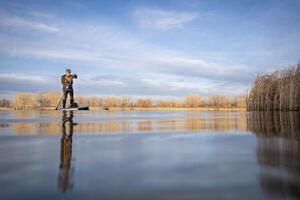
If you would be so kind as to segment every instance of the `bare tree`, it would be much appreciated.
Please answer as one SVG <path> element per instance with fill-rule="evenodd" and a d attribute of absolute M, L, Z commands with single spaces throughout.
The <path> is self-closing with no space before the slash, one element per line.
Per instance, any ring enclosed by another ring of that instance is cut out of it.
<path fill-rule="evenodd" d="M 145 98 L 147 99 L 137 99 L 136 104 L 137 107 L 151 107 L 152 105 L 152 100 L 149 98 Z"/>
<path fill-rule="evenodd" d="M 61 97 L 62 94 L 59 92 L 50 92 L 46 94 L 47 99 L 49 99 L 50 105 L 50 106 L 54 107 L 56 106 L 58 102 Z"/>
<path fill-rule="evenodd" d="M 77 104 L 81 106 L 83 105 L 87 105 L 89 102 L 89 98 L 88 97 L 78 96 L 75 98 Z"/>
<path fill-rule="evenodd" d="M 49 107 L 51 104 L 50 100 L 47 96 L 46 94 L 42 93 L 37 93 L 35 97 L 36 101 L 36 103 L 37 103 L 39 107 Z"/>
<path fill-rule="evenodd" d="M 114 96 L 112 96 L 104 98 L 104 105 L 108 107 L 114 107 L 119 105 L 119 101 L 120 102 L 118 98 Z"/>
<path fill-rule="evenodd" d="M 185 96 L 185 100 L 184 102 L 186 107 L 199 107 L 201 104 L 202 100 L 200 96 L 187 96 L 186 98 Z"/>
<path fill-rule="evenodd" d="M 0 99 L 0 107 L 11 107 L 11 101 L 7 99 Z"/>
<path fill-rule="evenodd" d="M 157 106 L 162 107 L 176 107 L 177 105 L 176 101 L 174 100 L 158 100 L 157 102 Z"/>
<path fill-rule="evenodd" d="M 124 96 L 122 99 L 121 105 L 126 107 L 130 106 L 131 102 L 131 97 L 129 96 Z"/>
<path fill-rule="evenodd" d="M 154 106 L 163 107 L 179 107 L 177 108 L 186 107 L 192 108 L 209 106 L 214 107 L 245 107 L 246 101 L 245 96 L 237 97 L 229 97 L 221 95 L 214 95 L 208 98 L 203 98 L 199 96 L 194 95 L 190 95 L 182 99 L 158 100 L 154 101 L 150 98 L 143 98 L 132 100 L 130 96 L 125 96 L 120 98 L 113 96 L 106 97 L 102 98 L 96 97 L 90 97 L 76 96 L 75 101 L 80 105 L 87 105 L 97 107 L 126 107 L 130 106 L 143 107 L 150 107 Z M 13 99 L 13 104 L 15 108 L 22 109 L 31 109 L 37 107 L 41 108 L 50 107 L 55 107 L 60 99 L 62 94 L 59 92 L 49 92 L 47 93 L 39 93 L 35 94 L 23 93 L 17 94 Z M 292 102 L 300 102 L 296 98 L 300 99 L 295 93 L 292 97 L 295 100 Z M 299 88 L 296 84 L 292 88 Z M 256 90 L 253 90 L 255 94 L 257 94 Z M 291 106 L 291 102 L 289 102 L 289 106 Z M 247 97 L 247 101 L 250 99 Z M 5 103 L 2 101 L 2 105 Z M 1 101 L 0 104 L 1 107 Z"/>
<path fill-rule="evenodd" d="M 13 102 L 15 108 L 20 109 L 32 109 L 34 106 L 34 99 L 32 95 L 33 94 L 27 93 L 22 93 L 18 94 L 14 97 Z"/>

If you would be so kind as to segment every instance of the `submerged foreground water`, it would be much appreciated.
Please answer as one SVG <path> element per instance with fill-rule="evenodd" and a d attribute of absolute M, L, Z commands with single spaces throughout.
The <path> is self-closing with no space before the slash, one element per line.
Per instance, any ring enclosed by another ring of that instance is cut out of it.
<path fill-rule="evenodd" d="M 300 113 L 272 113 L 218 112 L 164 111 L 84 111 L 70 112 L 48 111 L 0 111 L 0 199 L 138 199 L 282 199 L 300 199 Z"/>

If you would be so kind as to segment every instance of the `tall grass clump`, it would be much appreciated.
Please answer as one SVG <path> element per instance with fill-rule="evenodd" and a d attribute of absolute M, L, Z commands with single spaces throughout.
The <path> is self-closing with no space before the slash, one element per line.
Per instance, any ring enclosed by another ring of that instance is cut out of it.
<path fill-rule="evenodd" d="M 300 111 L 300 62 L 298 64 L 287 68 L 283 70 L 279 70 L 269 74 L 262 75 L 258 75 L 248 95 L 247 100 L 247 110 L 252 111 Z"/>

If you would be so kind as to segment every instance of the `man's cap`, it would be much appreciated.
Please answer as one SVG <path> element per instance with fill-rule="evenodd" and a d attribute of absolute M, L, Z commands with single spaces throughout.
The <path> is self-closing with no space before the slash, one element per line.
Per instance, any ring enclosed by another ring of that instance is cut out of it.
<path fill-rule="evenodd" d="M 67 68 L 66 71 L 67 73 L 71 73 L 71 69 Z"/>

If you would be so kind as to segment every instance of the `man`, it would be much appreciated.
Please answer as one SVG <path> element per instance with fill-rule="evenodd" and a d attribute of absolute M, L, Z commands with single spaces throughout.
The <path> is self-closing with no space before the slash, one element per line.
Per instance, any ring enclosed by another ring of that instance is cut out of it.
<path fill-rule="evenodd" d="M 65 108 L 68 94 L 69 94 L 70 98 L 70 107 L 71 105 L 71 108 L 74 103 L 74 99 L 73 84 L 73 79 L 77 79 L 77 74 L 71 75 L 71 69 L 67 69 L 66 72 L 66 74 L 62 75 L 61 80 L 61 82 L 63 86 L 63 90 L 64 94 L 63 99 L 63 108 Z"/>

